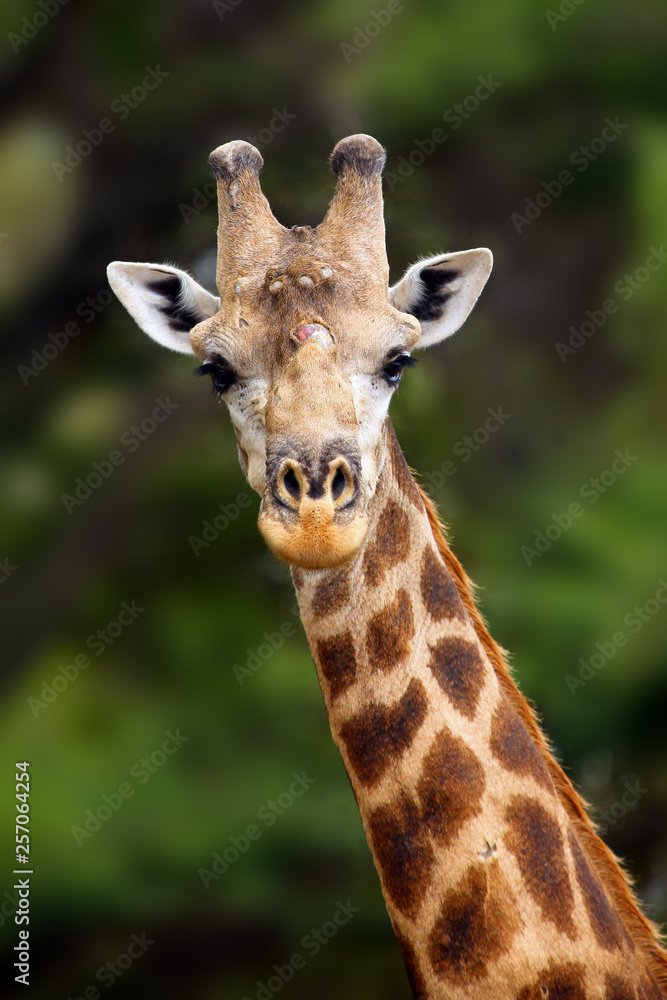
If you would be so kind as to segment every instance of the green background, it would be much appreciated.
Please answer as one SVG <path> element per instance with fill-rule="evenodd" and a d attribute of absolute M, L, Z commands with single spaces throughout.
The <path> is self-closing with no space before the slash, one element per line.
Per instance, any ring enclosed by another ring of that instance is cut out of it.
<path fill-rule="evenodd" d="M 15 567 L 0 585 L 2 628 L 0 935 L 6 960 L 0 994 L 12 996 L 13 763 L 28 759 L 32 776 L 32 993 L 35 1000 L 82 996 L 100 968 L 126 951 L 133 933 L 155 941 L 111 987 L 119 997 L 255 998 L 260 983 L 299 951 L 308 959 L 284 988 L 285 997 L 407 998 L 409 991 L 349 786 L 332 738 L 286 570 L 268 553 L 256 529 L 257 501 L 241 475 L 226 412 L 192 374 L 192 362 L 153 345 L 108 294 L 104 266 L 113 259 L 178 262 L 211 287 L 216 220 L 206 156 L 222 141 L 259 135 L 279 110 L 295 117 L 280 131 L 265 133 L 263 186 L 280 221 L 287 225 L 319 222 L 334 188 L 326 157 L 339 137 L 365 130 L 386 144 L 392 182 L 386 186 L 387 237 L 393 281 L 420 255 L 487 245 L 496 255 L 493 276 L 464 332 L 422 356 L 391 406 L 394 423 L 410 464 L 421 472 L 452 531 L 454 548 L 477 583 L 493 634 L 512 654 L 521 689 L 536 703 L 560 758 L 624 857 L 653 918 L 667 919 L 666 606 L 657 603 L 635 634 L 624 618 L 652 600 L 665 577 L 666 270 L 637 271 L 667 235 L 667 130 L 664 77 L 665 6 L 656 0 L 587 0 L 549 9 L 528 0 L 413 0 L 388 19 L 385 6 L 326 0 L 320 3 L 70 2 L 47 19 L 39 5 L 6 0 L 0 64 L 5 96 L 0 141 L 0 303 L 4 357 L 1 373 L 0 559 Z M 126 460 L 69 514 L 61 498 L 117 448 Z M 262 836 L 206 889 L 199 873 L 253 823 Z M 300 942 L 349 899 L 360 911 L 313 957 Z M 135 793 L 78 847 L 71 831 L 127 781 Z M 529 565 L 521 550 L 576 501 L 585 512 Z M 28 702 L 80 653 L 91 663 L 51 704 L 32 712 Z M 316 781 L 270 828 L 256 814 L 304 771 Z M 58 175 L 53 166 L 106 116 L 115 126 L 76 168 Z M 565 680 L 621 630 L 629 640 L 574 694 Z M 619 308 L 563 362 L 555 349 L 611 297 Z M 99 657 L 86 639 L 116 619 L 124 601 L 145 609 Z M 295 631 L 242 686 L 233 671 L 287 622 Z M 132 452 L 123 435 L 167 398 L 179 408 Z M 464 462 L 460 445 L 498 406 L 512 417 Z M 579 491 L 610 467 L 617 449 L 637 459 L 590 504 Z M 191 542 L 221 505 L 237 505 L 231 524 L 195 556 Z M 126 115 L 110 110 L 156 66 L 169 75 Z M 69 322 L 81 329 L 40 371 L 25 371 Z M 578 158 L 617 116 L 626 129 L 586 161 Z M 541 192 L 542 211 L 519 232 L 511 219 Z M 544 191 L 567 168 L 574 179 L 550 205 Z M 178 730 L 188 741 L 161 761 L 165 732 Z M 154 772 L 141 784 L 135 764 L 158 751 Z M 479 76 L 495 81 L 491 95 L 474 107 Z M 434 128 L 447 136 L 419 161 Z M 445 461 L 457 468 L 438 485 Z"/>

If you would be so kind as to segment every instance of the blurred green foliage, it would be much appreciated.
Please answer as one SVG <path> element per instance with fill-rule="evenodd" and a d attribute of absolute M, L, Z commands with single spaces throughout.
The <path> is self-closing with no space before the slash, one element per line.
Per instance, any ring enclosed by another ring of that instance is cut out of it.
<path fill-rule="evenodd" d="M 477 583 L 493 635 L 512 651 L 521 688 L 538 706 L 559 755 L 628 864 L 654 918 L 667 918 L 667 758 L 665 752 L 665 606 L 632 631 L 625 616 L 654 597 L 666 575 L 666 271 L 636 272 L 667 235 L 667 125 L 664 109 L 665 6 L 656 0 L 588 0 L 557 20 L 528 0 L 408 3 L 376 33 L 371 5 L 347 2 L 270 4 L 268 0 L 68 4 L 44 21 L 43 7 L 14 0 L 4 4 L 6 41 L 0 61 L 6 95 L 0 144 L 0 289 L 5 357 L 2 373 L 3 449 L 0 495 L 3 700 L 0 717 L 3 802 L 0 933 L 7 960 L 1 995 L 12 993 L 13 762 L 28 759 L 32 776 L 32 997 L 80 997 L 103 966 L 125 952 L 133 933 L 155 941 L 112 985 L 120 997 L 248 998 L 348 898 L 361 912 L 284 987 L 290 997 L 406 998 L 409 992 L 344 769 L 335 749 L 286 570 L 269 555 L 256 529 L 257 497 L 249 505 L 226 415 L 192 376 L 189 362 L 157 349 L 108 296 L 104 267 L 110 259 L 175 261 L 211 285 L 217 210 L 207 191 L 209 149 L 231 138 L 265 135 L 263 187 L 284 224 L 318 223 L 334 187 L 325 160 L 338 137 L 368 131 L 388 147 L 387 233 L 393 278 L 421 254 L 487 244 L 497 257 L 494 274 L 465 330 L 410 371 L 391 409 L 400 441 L 451 525 L 455 549 Z M 221 875 L 204 888 L 201 874 L 303 770 L 316 782 Z M 528 566 L 521 550 L 577 500 L 585 513 Z M 69 514 L 61 498 L 119 447 L 125 460 Z M 179 408 L 133 452 L 122 444 L 122 435 L 168 397 Z M 241 686 L 233 670 L 287 622 L 296 630 Z M 566 681 L 621 629 L 629 638 L 587 683 L 571 690 Z M 611 466 L 617 448 L 637 457 L 626 473 L 588 503 L 580 488 Z M 72 832 L 129 781 L 133 793 L 79 847 Z M 619 308 L 563 362 L 556 351 L 610 297 Z M 133 601 L 143 610 L 99 656 L 85 643 Z M 115 125 L 70 173 L 52 168 L 106 116 Z M 157 64 L 169 76 L 124 116 L 109 110 Z M 81 653 L 91 661 L 50 703 L 36 710 L 34 700 Z M 512 416 L 465 460 L 462 443 L 499 406 Z M 239 515 L 195 556 L 191 542 L 222 505 Z M 536 197 L 568 167 L 575 178 L 551 204 Z M 600 153 L 592 142 L 616 116 L 628 127 Z M 281 132 L 265 133 L 277 107 L 295 116 Z M 634 807 L 618 807 L 628 780 L 643 789 Z M 188 737 L 173 756 L 161 753 L 165 732 Z M 479 76 L 498 82 L 489 97 L 473 104 Z M 540 212 L 518 232 L 511 215 L 525 215 L 528 198 Z M 569 159 L 582 145 L 592 149 L 584 171 Z M 447 136 L 418 161 L 436 128 Z M 631 296 L 614 288 L 637 272 Z M 142 758 L 160 762 L 142 783 Z"/>

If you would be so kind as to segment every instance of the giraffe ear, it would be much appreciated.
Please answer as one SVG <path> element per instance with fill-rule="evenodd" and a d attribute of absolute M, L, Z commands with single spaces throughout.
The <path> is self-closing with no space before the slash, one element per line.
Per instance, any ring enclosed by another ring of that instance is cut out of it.
<path fill-rule="evenodd" d="M 443 340 L 458 330 L 470 313 L 490 274 L 493 262 L 492 252 L 485 247 L 437 256 L 423 260 L 411 266 L 400 281 L 389 289 L 389 302 L 397 309 L 415 316 L 420 322 L 422 332 L 416 346 L 420 348 L 430 346 Z"/>
<path fill-rule="evenodd" d="M 193 353 L 190 343 L 190 331 L 195 325 L 219 311 L 220 299 L 208 292 L 183 270 L 167 265 L 113 261 L 108 265 L 107 274 L 110 286 L 118 298 L 143 331 L 160 344 L 178 352 L 189 354 Z"/>

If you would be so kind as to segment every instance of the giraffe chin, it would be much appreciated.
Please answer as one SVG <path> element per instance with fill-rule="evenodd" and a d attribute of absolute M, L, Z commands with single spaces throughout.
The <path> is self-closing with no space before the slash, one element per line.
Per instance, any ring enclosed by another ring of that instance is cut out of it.
<path fill-rule="evenodd" d="M 342 523 L 337 523 L 327 505 L 311 503 L 308 509 L 292 522 L 287 522 L 267 511 L 261 511 L 258 522 L 259 530 L 270 549 L 278 558 L 292 566 L 311 570 L 337 567 L 354 557 L 365 540 L 368 529 L 368 519 L 365 514 L 356 514 Z"/>

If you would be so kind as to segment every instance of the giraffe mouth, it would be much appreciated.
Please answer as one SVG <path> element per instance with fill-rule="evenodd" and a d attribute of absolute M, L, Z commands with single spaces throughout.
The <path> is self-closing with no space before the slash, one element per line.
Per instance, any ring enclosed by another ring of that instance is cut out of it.
<path fill-rule="evenodd" d="M 259 529 L 271 551 L 280 559 L 290 565 L 306 569 L 320 569 L 336 567 L 354 557 L 365 540 L 368 529 L 368 518 L 365 513 L 355 510 L 336 510 L 329 496 L 318 499 L 304 497 L 296 510 L 278 510 L 274 504 L 263 501 L 258 522 Z"/>

